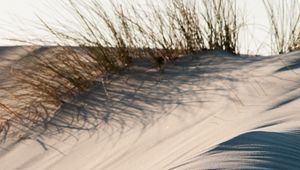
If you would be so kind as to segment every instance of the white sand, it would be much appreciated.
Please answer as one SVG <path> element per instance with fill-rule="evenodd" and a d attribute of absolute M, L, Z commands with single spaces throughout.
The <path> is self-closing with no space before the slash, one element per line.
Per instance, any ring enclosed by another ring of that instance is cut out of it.
<path fill-rule="evenodd" d="M 206 169 L 300 169 L 300 50 L 287 55 L 261 58 L 232 56 L 228 54 L 219 52 L 213 52 L 191 57 L 186 57 L 166 66 L 164 73 L 160 74 L 150 69 L 146 75 L 141 67 L 135 67 L 121 78 L 116 77 L 113 82 L 107 84 L 107 91 L 110 98 L 109 102 L 101 101 L 102 86 L 98 86 L 77 98 L 76 102 L 80 103 L 79 108 L 83 109 L 85 114 L 96 114 L 102 113 L 110 119 L 107 124 L 100 124 L 100 129 L 87 132 L 83 131 L 79 132 L 70 131 L 49 137 L 38 137 L 5 147 L 0 152 L 0 170 L 93 170 L 125 170 Z M 214 59 L 211 63 L 200 66 L 201 57 Z"/>

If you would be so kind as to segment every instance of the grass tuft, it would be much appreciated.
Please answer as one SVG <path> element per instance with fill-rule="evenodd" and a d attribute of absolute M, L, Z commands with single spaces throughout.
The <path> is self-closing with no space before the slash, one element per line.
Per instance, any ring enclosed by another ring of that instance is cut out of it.
<path fill-rule="evenodd" d="M 263 0 L 264 4 L 267 11 L 271 27 L 272 39 L 271 43 L 273 50 L 271 50 L 275 53 L 280 54 L 286 53 L 294 50 L 299 49 L 300 23 L 300 2 L 296 0 L 274 0 L 270 1 L 268 0 Z"/>
<path fill-rule="evenodd" d="M 21 65 L 20 69 L 14 69 L 12 74 L 14 85 L 10 86 L 8 103 L 1 98 L 0 105 L 1 112 L 0 131 L 5 137 L 13 136 L 26 130 L 32 130 L 36 127 L 44 127 L 47 131 L 47 125 L 56 114 L 58 109 L 77 95 L 89 89 L 97 83 L 102 82 L 101 78 L 107 74 L 116 73 L 130 66 L 133 58 L 143 58 L 159 69 L 162 69 L 163 64 L 184 55 L 206 50 L 212 50 L 216 49 L 229 51 L 233 53 L 239 53 L 238 43 L 240 28 L 244 26 L 244 22 L 237 14 L 238 10 L 234 0 L 219 0 L 187 1 L 173 0 L 165 1 L 163 5 L 157 5 L 148 1 L 148 11 L 140 3 L 118 3 L 110 0 L 111 9 L 105 9 L 101 0 L 76 1 L 68 0 L 65 4 L 67 10 L 75 19 L 75 23 L 64 23 L 58 22 L 53 25 L 40 18 L 42 28 L 56 38 L 56 46 L 40 53 L 32 53 L 30 62 Z M 41 39 L 42 43 L 47 41 Z"/>

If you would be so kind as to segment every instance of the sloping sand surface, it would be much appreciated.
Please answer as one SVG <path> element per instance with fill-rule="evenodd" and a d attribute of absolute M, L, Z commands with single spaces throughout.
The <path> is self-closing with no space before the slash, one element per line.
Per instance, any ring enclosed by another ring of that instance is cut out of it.
<path fill-rule="evenodd" d="M 17 143 L 2 145 L 0 153 L 0 170 L 99 170 L 151 170 L 184 169 L 188 170 L 209 169 L 300 169 L 300 50 L 286 55 L 267 57 L 234 56 L 228 53 L 215 51 L 184 57 L 167 65 L 162 73 L 145 67 L 139 62 L 134 67 L 118 76 L 111 76 L 104 86 L 100 84 L 77 97 L 72 104 L 65 105 L 49 127 L 51 131 Z M 73 123 L 75 113 L 86 115 L 86 121 L 79 123 Z M 89 131 L 77 131 L 89 128 Z"/>

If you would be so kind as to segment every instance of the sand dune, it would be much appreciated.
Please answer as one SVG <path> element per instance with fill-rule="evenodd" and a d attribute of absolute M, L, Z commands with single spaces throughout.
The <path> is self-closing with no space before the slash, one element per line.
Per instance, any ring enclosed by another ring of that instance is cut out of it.
<path fill-rule="evenodd" d="M 137 64 L 127 71 L 117 76 L 111 76 L 105 90 L 102 85 L 97 85 L 89 91 L 79 96 L 70 104 L 62 107 L 59 114 L 53 121 L 53 126 L 49 126 L 50 131 L 42 135 L 16 143 L 3 145 L 0 150 L 0 170 L 11 170 L 15 169 L 26 170 L 103 170 L 126 170 L 203 169 L 300 169 L 300 75 L 300 50 L 286 55 L 268 57 L 234 56 L 226 52 L 214 51 L 185 57 L 167 65 L 163 73 Z M 73 124 L 74 112 L 79 112 L 85 115 L 89 121 Z M 108 120 L 103 124 L 98 123 L 99 116 Z M 109 100 L 102 100 L 107 92 L 109 96 Z M 0 58 L 5 57 L 6 53 L 0 53 Z M 88 127 L 89 131 L 77 131 Z"/>

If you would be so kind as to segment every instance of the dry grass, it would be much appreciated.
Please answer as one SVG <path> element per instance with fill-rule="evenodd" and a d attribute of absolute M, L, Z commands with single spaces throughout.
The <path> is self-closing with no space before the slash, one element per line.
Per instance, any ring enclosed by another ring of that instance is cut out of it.
<path fill-rule="evenodd" d="M 299 50 L 300 48 L 300 30 L 297 37 L 295 40 L 294 39 L 292 45 L 289 46 L 289 51 Z"/>
<path fill-rule="evenodd" d="M 273 52 L 280 54 L 286 53 L 294 50 L 299 49 L 300 29 L 300 2 L 296 0 L 274 0 L 270 1 L 268 0 L 264 0 L 265 7 L 267 11 L 271 27 L 272 39 L 271 43 L 273 47 Z"/>
<path fill-rule="evenodd" d="M 0 130 L 4 137 L 13 136 L 20 132 L 39 126 L 47 128 L 47 124 L 55 115 L 58 108 L 80 93 L 87 90 L 98 82 L 103 83 L 101 76 L 119 71 L 131 65 L 132 58 L 140 57 L 149 61 L 160 69 L 164 63 L 175 59 L 183 55 L 205 50 L 218 49 L 238 53 L 238 41 L 239 30 L 244 24 L 241 18 L 237 17 L 237 12 L 235 1 L 212 0 L 196 1 L 182 1 L 178 0 L 166 1 L 164 5 L 158 6 L 149 2 L 149 10 L 145 11 L 139 3 L 133 3 L 124 7 L 120 4 L 110 1 L 113 11 L 104 9 L 100 0 L 90 0 L 76 3 L 70 0 L 66 4 L 68 12 L 76 19 L 75 26 L 69 23 L 65 24 L 59 22 L 54 25 L 47 23 L 42 19 L 40 20 L 44 29 L 57 38 L 57 47 L 52 48 L 51 52 L 32 54 L 33 60 L 28 64 L 22 65 L 21 69 L 14 70 L 12 77 L 18 88 L 11 86 L 9 95 L 10 101 L 0 102 L 1 115 Z"/>

